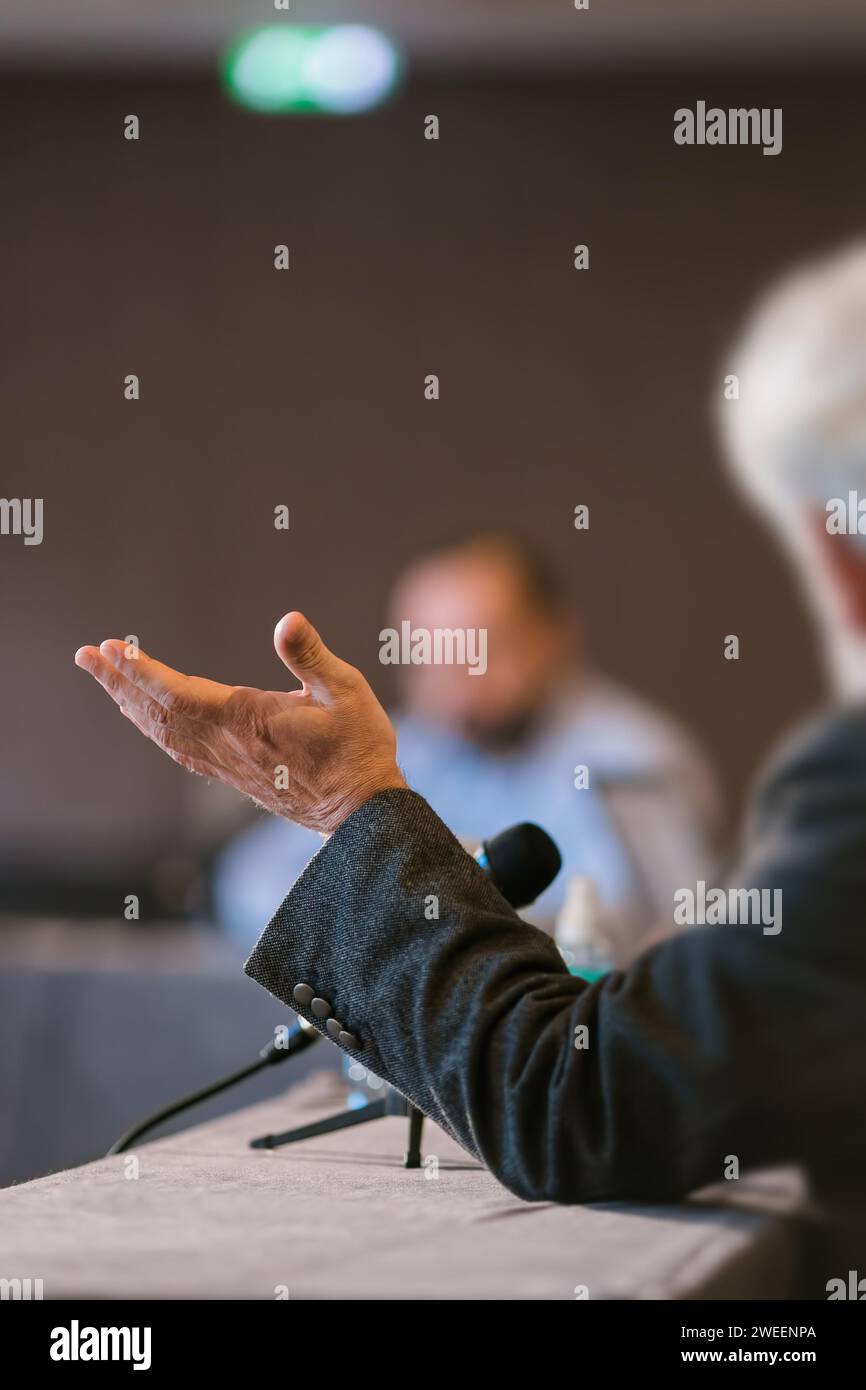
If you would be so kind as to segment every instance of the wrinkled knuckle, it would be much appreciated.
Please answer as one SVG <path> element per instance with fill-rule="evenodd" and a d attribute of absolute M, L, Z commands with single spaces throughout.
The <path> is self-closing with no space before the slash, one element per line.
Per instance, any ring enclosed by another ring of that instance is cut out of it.
<path fill-rule="evenodd" d="M 230 715 L 239 717 L 249 704 L 249 691 L 247 687 L 237 686 L 232 689 L 225 703 L 225 709 Z"/>
<path fill-rule="evenodd" d="M 161 703 L 166 712 L 172 714 L 178 714 L 183 712 L 186 707 L 186 701 L 183 695 L 178 692 L 169 690 L 165 692 Z"/>
<path fill-rule="evenodd" d="M 156 728 L 161 728 L 167 724 L 170 716 L 170 710 L 165 706 L 153 699 L 148 701 L 146 713 L 148 722 Z"/>
<path fill-rule="evenodd" d="M 245 687 L 238 687 L 232 693 L 227 703 L 227 712 L 236 731 L 246 734 L 257 733 L 264 723 L 255 691 Z"/>
<path fill-rule="evenodd" d="M 168 753 L 172 753 L 170 732 L 164 724 L 153 725 L 150 735 L 151 739 L 155 744 Z"/>

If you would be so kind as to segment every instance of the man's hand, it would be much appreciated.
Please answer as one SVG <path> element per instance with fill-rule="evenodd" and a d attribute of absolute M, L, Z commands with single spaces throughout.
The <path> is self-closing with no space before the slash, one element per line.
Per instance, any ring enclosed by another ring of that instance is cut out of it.
<path fill-rule="evenodd" d="M 79 649 L 74 661 L 98 680 L 132 722 L 174 760 L 191 771 L 227 782 L 269 811 L 327 835 L 377 791 L 406 786 L 396 762 L 396 739 L 388 717 L 361 673 L 332 654 L 302 614 L 288 613 L 277 625 L 273 643 L 283 663 L 302 684 L 302 690 L 279 692 L 222 684 L 181 674 L 139 652 L 127 657 L 125 642 L 116 639 Z"/>

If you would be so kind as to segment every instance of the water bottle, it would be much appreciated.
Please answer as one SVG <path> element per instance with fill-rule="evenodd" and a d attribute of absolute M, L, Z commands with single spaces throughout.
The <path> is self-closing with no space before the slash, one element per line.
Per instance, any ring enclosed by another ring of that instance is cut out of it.
<path fill-rule="evenodd" d="M 592 982 L 611 970 L 611 952 L 606 936 L 606 914 L 592 878 L 584 875 L 574 875 L 568 881 L 564 903 L 556 919 L 554 938 L 570 973 Z"/>

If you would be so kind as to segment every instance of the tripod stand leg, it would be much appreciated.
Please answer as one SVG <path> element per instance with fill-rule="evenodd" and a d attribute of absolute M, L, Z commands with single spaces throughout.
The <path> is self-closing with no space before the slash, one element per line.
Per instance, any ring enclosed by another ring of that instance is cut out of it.
<path fill-rule="evenodd" d="M 409 1122 L 409 1147 L 404 1159 L 404 1167 L 414 1169 L 422 1166 L 421 1137 L 424 1117 L 422 1113 L 409 1103 L 407 1107 Z"/>
<path fill-rule="evenodd" d="M 250 1147 L 270 1149 L 309 1138 L 365 1123 L 383 1117 L 386 1113 L 385 1100 L 378 1100 L 352 1111 L 342 1112 L 311 1124 L 278 1134 L 265 1135 L 250 1141 Z"/>

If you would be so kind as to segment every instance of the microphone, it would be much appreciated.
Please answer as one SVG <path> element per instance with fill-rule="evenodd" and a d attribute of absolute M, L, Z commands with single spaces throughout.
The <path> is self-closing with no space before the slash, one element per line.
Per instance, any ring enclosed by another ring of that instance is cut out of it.
<path fill-rule="evenodd" d="M 538 825 L 526 822 L 510 827 L 482 844 L 473 856 L 509 904 L 517 910 L 532 904 L 552 882 L 560 870 L 562 863 L 560 852 L 551 837 Z"/>
<path fill-rule="evenodd" d="M 561 857 L 557 846 L 548 834 L 534 823 L 521 823 L 505 830 L 481 844 L 473 857 L 510 905 L 516 909 L 528 906 L 549 886 L 561 868 Z M 109 1156 L 125 1152 L 133 1142 L 159 1124 L 188 1108 L 213 1096 L 267 1067 L 281 1062 L 320 1041 L 323 1036 L 307 1019 L 299 1018 L 295 1025 L 268 1042 L 260 1051 L 256 1062 L 191 1095 L 184 1097 L 138 1123 L 121 1136 L 108 1152 Z"/>

